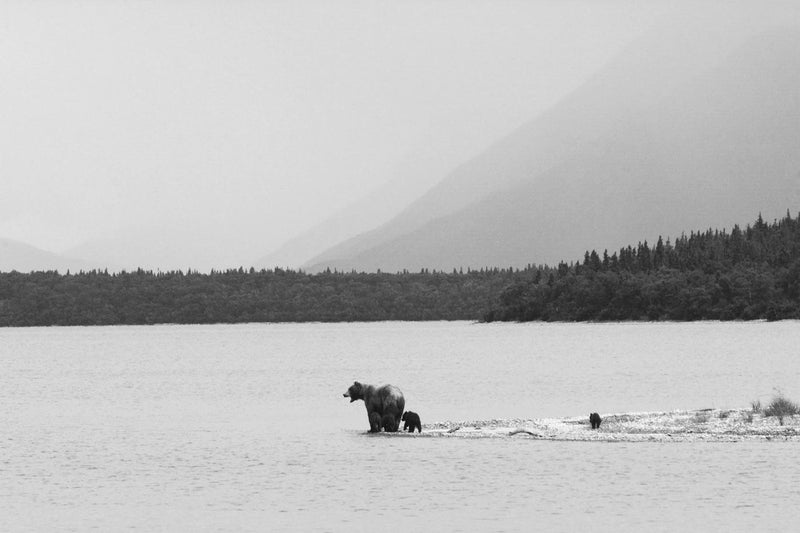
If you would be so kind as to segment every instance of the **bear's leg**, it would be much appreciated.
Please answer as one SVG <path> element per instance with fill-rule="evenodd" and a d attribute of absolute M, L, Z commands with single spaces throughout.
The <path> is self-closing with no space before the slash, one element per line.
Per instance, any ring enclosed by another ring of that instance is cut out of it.
<path fill-rule="evenodd" d="M 379 432 L 381 428 L 381 416 L 377 412 L 373 412 L 369 414 L 370 432 Z"/>
<path fill-rule="evenodd" d="M 416 428 L 419 434 L 420 432 L 421 434 L 421 423 L 417 421 Z M 413 429 L 412 427 L 412 433 L 413 431 L 414 427 Z"/>
<path fill-rule="evenodd" d="M 388 432 L 396 432 L 398 425 L 395 418 L 392 414 L 385 414 L 381 420 L 381 424 L 384 430 Z"/>

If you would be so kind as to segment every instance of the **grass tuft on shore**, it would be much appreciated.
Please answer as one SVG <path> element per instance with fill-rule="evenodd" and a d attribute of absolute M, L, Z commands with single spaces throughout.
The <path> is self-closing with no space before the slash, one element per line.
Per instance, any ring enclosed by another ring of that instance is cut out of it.
<path fill-rule="evenodd" d="M 763 412 L 765 417 L 777 417 L 780 425 L 784 425 L 784 418 L 794 416 L 792 415 L 800 414 L 800 405 L 786 398 L 783 394 L 779 392 L 766 407 Z"/>
<path fill-rule="evenodd" d="M 761 414 L 762 410 L 762 405 L 760 400 L 756 400 L 751 402 L 751 409 L 753 414 Z"/>

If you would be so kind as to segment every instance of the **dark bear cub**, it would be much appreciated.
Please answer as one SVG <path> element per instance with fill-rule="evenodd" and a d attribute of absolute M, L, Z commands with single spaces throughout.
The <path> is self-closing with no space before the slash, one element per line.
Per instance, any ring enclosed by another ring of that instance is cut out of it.
<path fill-rule="evenodd" d="M 415 428 L 421 434 L 421 424 L 419 415 L 413 412 L 407 411 L 402 415 L 401 419 L 404 423 L 404 431 L 407 430 L 413 434 Z"/>
<path fill-rule="evenodd" d="M 592 429 L 597 429 L 600 427 L 602 420 L 598 413 L 595 412 L 590 414 L 589 419 Z"/>

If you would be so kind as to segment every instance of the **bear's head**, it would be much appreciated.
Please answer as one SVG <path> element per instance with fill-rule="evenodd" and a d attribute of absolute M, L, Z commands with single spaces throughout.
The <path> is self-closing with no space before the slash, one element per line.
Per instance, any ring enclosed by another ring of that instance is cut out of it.
<path fill-rule="evenodd" d="M 407 419 L 408 412 L 407 411 L 403 413 L 401 417 L 401 421 L 404 421 L 404 423 Z"/>
<path fill-rule="evenodd" d="M 351 403 L 355 401 L 363 398 L 363 385 L 356 381 L 353 385 L 348 388 L 347 392 L 342 395 L 345 397 L 349 397 Z"/>

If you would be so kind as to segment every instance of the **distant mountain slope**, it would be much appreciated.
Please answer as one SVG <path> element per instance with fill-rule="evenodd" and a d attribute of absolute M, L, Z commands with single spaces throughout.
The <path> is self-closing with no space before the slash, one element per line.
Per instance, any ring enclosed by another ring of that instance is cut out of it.
<path fill-rule="evenodd" d="M 83 270 L 87 271 L 93 269 L 89 263 L 78 259 L 67 257 L 53 253 L 13 240 L 0 238 L 0 272 L 8 272 L 13 271 L 24 272 L 57 270 L 62 273 L 68 270 L 75 271 Z"/>
<path fill-rule="evenodd" d="M 215 268 L 221 270 L 243 266 L 249 267 L 248 258 L 255 246 L 255 242 L 242 232 L 230 234 L 230 227 L 217 222 L 212 219 L 195 223 L 176 217 L 167 233 L 161 225 L 142 223 L 116 230 L 111 236 L 86 241 L 66 251 L 69 255 L 82 258 L 93 263 L 117 265 L 115 269 L 131 271 L 141 268 L 147 270 L 162 271 L 195 269 L 205 271 Z M 223 264 L 216 260 L 215 244 L 227 238 L 231 258 Z"/>
<path fill-rule="evenodd" d="M 562 103 L 458 169 L 432 191 L 386 225 L 329 250 L 309 262 L 308 269 L 387 270 L 521 265 L 579 259 L 586 249 L 607 246 L 610 250 L 645 235 L 678 234 L 683 228 L 728 225 L 761 211 L 767 219 L 800 209 L 800 63 L 800 29 L 783 29 L 766 32 L 734 45 L 734 36 L 725 32 L 694 33 L 684 28 L 683 32 L 655 32 L 633 46 Z"/>
<path fill-rule="evenodd" d="M 399 163 L 394 173 L 394 178 L 312 228 L 289 239 L 279 247 L 255 261 L 255 267 L 271 269 L 277 266 L 281 267 L 298 268 L 307 261 L 332 245 L 354 237 L 365 229 L 385 222 L 399 213 L 410 203 L 418 198 L 436 182 L 441 173 L 435 171 L 443 165 L 433 150 L 416 150 Z"/>

